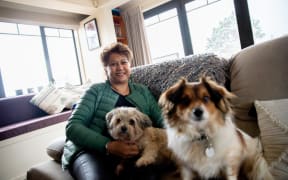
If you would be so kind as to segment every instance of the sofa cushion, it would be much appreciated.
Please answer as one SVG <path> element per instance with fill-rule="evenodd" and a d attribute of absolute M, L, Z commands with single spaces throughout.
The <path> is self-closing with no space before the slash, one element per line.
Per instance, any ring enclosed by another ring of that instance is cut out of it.
<path fill-rule="evenodd" d="M 26 179 L 29 180 L 73 180 L 73 179 L 68 170 L 63 171 L 60 164 L 58 162 L 50 160 L 50 161 L 45 162 L 40 164 L 38 164 L 28 170 Z"/>
<path fill-rule="evenodd" d="M 50 84 L 44 88 L 37 94 L 32 98 L 30 102 L 49 114 L 55 114 L 61 112 L 65 107 L 65 100 L 67 100 L 63 98 L 63 94 L 61 90 L 56 87 L 52 84 Z"/>
<path fill-rule="evenodd" d="M 154 96 L 158 99 L 161 93 L 171 86 L 181 77 L 185 77 L 190 82 L 199 80 L 200 76 L 205 75 L 211 76 L 211 78 L 215 80 L 220 84 L 224 85 L 226 82 L 227 73 L 229 68 L 229 64 L 227 60 L 223 58 L 217 56 L 213 54 L 199 54 L 185 57 L 181 59 L 167 61 L 155 64 L 151 64 L 132 68 L 132 72 L 131 77 L 132 81 L 141 83 L 147 86 L 151 91 Z"/>
<path fill-rule="evenodd" d="M 47 113 L 30 103 L 29 102 L 34 95 L 35 94 L 30 94 L 28 95 L 24 95 L 13 97 L 4 98 L 0 98 L 0 127 L 4 127 L 7 126 L 21 122 L 32 119 L 42 117 L 47 115 Z"/>
<path fill-rule="evenodd" d="M 46 149 L 48 155 L 54 160 L 58 162 L 61 162 L 61 157 L 63 153 L 63 150 L 65 142 L 65 137 L 60 137 L 52 141 Z"/>
<path fill-rule="evenodd" d="M 233 101 L 234 110 L 236 118 L 236 125 L 254 137 L 260 133 L 257 125 L 255 108 L 253 106 L 254 100 L 270 100 L 275 99 L 288 98 L 288 58 L 288 53 L 287 49 L 288 45 L 288 36 L 285 36 L 246 48 L 241 51 L 233 57 L 230 70 L 231 91 L 239 97 Z"/>
<path fill-rule="evenodd" d="M 283 177 L 283 173 L 288 178 L 288 155 L 287 157 L 288 149 L 288 106 L 288 99 L 283 99 L 279 100 L 255 101 L 255 106 L 257 111 L 259 128 L 260 128 L 260 136 L 263 147 L 264 152 L 264 156 L 268 163 L 271 167 L 273 174 L 279 178 L 276 179 L 282 179 L 279 177 Z"/>
<path fill-rule="evenodd" d="M 78 86 L 67 83 L 65 85 L 61 90 L 62 90 L 62 96 L 65 100 L 65 108 L 69 109 L 73 109 L 74 105 L 77 104 L 81 97 L 84 93 L 92 84 L 92 82 L 88 81 L 87 82 L 80 86 Z"/>
<path fill-rule="evenodd" d="M 59 88 L 54 85 L 55 84 L 50 84 L 46 87 L 44 88 L 30 100 L 30 102 L 41 109 L 49 114 L 55 114 L 61 112 L 64 108 L 67 109 L 73 109 L 74 105 L 79 101 L 81 97 L 84 93 L 92 84 L 89 80 L 86 83 L 80 86 L 78 86 L 72 85 L 68 83 L 67 82 L 63 88 Z"/>
<path fill-rule="evenodd" d="M 20 135 L 26 133 L 42 128 L 62 122 L 67 121 L 72 112 L 72 110 L 68 110 L 70 111 L 65 111 L 61 113 L 51 115 L 47 115 L 43 117 L 36 118 L 25 121 L 10 125 L 2 127 L 0 127 L 0 141 L 6 139 Z"/>

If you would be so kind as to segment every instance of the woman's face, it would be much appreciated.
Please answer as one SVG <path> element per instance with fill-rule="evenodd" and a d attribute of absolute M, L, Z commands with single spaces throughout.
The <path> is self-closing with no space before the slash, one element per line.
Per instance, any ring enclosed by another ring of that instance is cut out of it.
<path fill-rule="evenodd" d="M 123 55 L 116 53 L 112 53 L 109 58 L 108 64 L 105 68 L 109 81 L 113 84 L 119 84 L 128 82 L 130 75 L 131 72 L 130 63 L 125 55 Z"/>

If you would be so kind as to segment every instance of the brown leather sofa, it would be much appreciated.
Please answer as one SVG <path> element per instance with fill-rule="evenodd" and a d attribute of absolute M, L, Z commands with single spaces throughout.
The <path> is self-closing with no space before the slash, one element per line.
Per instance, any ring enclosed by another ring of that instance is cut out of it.
<path fill-rule="evenodd" d="M 215 78 L 215 80 L 224 85 L 231 91 L 238 96 L 233 102 L 233 108 L 235 112 L 235 121 L 239 128 L 243 130 L 252 136 L 259 136 L 263 146 L 264 154 L 269 164 L 273 170 L 273 175 L 278 179 L 284 179 L 288 177 L 287 168 L 287 144 L 287 131 L 278 130 L 280 134 L 284 136 L 283 140 L 286 144 L 277 144 L 277 142 L 272 142 L 266 139 L 266 130 L 262 127 L 261 120 L 266 121 L 267 117 L 263 116 L 259 103 L 265 105 L 266 101 L 273 101 L 273 107 L 277 107 L 274 102 L 280 99 L 282 104 L 288 97 L 288 36 L 285 36 L 243 49 L 228 61 L 224 61 L 213 55 L 206 54 L 200 55 L 196 55 L 168 62 L 140 67 L 133 68 L 132 80 L 143 83 L 149 87 L 157 99 L 162 91 L 174 83 L 179 77 L 184 76 L 190 81 L 196 80 L 203 72 Z M 66 171 L 62 171 L 60 163 L 65 138 L 63 137 L 51 143 L 47 149 L 47 153 L 52 159 L 48 161 L 30 168 L 27 173 L 27 180 L 58 180 L 68 180 L 72 179 L 71 175 Z M 278 154 L 270 156 L 271 143 L 277 147 Z M 287 118 L 288 112 L 287 111 L 279 111 L 283 114 L 278 119 L 278 126 L 282 116 Z M 281 123 L 287 125 L 286 130 L 288 129 L 288 122 Z M 278 117 L 275 114 L 269 117 Z M 269 148 L 266 148 L 267 142 L 268 144 Z"/>

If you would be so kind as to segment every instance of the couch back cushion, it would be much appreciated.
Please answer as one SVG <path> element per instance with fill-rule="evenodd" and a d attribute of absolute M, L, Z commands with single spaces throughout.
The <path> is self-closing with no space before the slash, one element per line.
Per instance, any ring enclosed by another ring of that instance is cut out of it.
<path fill-rule="evenodd" d="M 24 95 L 15 97 L 3 98 L 0 99 L 0 127 L 1 127 L 13 124 L 27 120 L 47 115 L 47 113 L 46 113 L 40 109 L 29 102 L 34 95 L 35 94 L 31 95 Z"/>
<path fill-rule="evenodd" d="M 145 65 L 132 68 L 132 72 L 131 77 L 132 81 L 144 84 L 149 88 L 154 96 L 158 99 L 161 93 L 178 81 L 180 77 L 185 77 L 189 82 L 198 81 L 201 76 L 205 74 L 209 76 L 216 81 L 222 85 L 225 85 L 228 72 L 229 68 L 229 64 L 227 60 L 223 58 L 217 56 L 213 54 L 201 54 L 197 55 L 193 55 L 185 57 L 181 59 L 169 60 L 161 63 Z"/>
<path fill-rule="evenodd" d="M 257 118 L 255 108 L 253 104 L 255 100 L 268 100 L 288 98 L 288 49 L 287 51 L 288 43 L 288 36 L 282 37 L 249 47 L 241 51 L 232 58 L 230 73 L 231 73 L 231 91 L 238 96 L 233 102 L 236 119 L 236 123 L 239 127 L 253 136 L 259 135 L 259 130 L 257 124 Z"/>

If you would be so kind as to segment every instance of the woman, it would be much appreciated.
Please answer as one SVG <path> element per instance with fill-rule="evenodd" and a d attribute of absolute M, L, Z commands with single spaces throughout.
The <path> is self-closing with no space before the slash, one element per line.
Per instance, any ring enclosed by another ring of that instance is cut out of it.
<path fill-rule="evenodd" d="M 101 58 L 108 80 L 104 83 L 95 84 L 88 89 L 72 114 L 66 127 L 66 132 L 67 140 L 64 149 L 64 154 L 62 158 L 62 162 L 63 168 L 68 168 L 74 178 L 83 180 L 90 179 L 118 179 L 114 172 L 117 165 L 120 159 L 137 157 L 139 150 L 135 144 L 112 140 L 107 131 L 105 117 L 106 113 L 116 107 L 123 106 L 136 107 L 151 118 L 154 127 L 162 127 L 162 118 L 160 109 L 156 101 L 148 88 L 142 85 L 130 82 L 129 79 L 131 72 L 130 62 L 133 57 L 131 50 L 125 45 L 120 43 L 116 43 L 104 49 L 101 54 Z M 150 174 L 146 170 L 133 168 L 135 169 L 126 172 L 122 178 L 125 179 L 130 178 L 135 179 L 137 174 L 146 179 L 145 175 Z"/>

